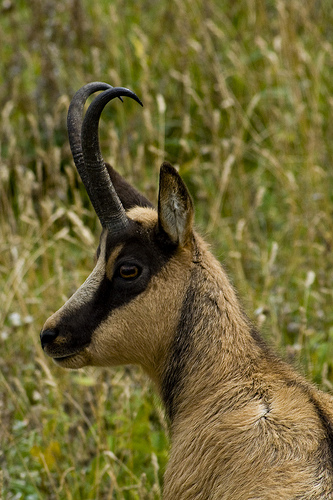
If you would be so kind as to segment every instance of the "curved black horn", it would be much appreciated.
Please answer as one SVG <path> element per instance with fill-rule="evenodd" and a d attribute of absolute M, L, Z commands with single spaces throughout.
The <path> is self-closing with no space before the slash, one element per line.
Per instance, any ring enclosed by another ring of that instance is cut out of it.
<path fill-rule="evenodd" d="M 71 150 L 75 165 L 77 169 L 91 201 L 96 198 L 93 187 L 90 186 L 90 180 L 84 164 L 81 142 L 81 131 L 83 120 L 83 111 L 86 100 L 92 93 L 112 88 L 112 86 L 103 82 L 92 82 L 81 87 L 75 94 L 71 101 L 68 112 L 67 119 L 67 124 L 69 140 Z"/>
<path fill-rule="evenodd" d="M 90 105 L 85 115 L 82 126 L 81 137 L 82 149 L 85 167 L 88 173 L 90 180 L 93 184 L 93 188 L 96 194 L 96 198 L 95 202 L 92 200 L 93 205 L 103 227 L 110 229 L 113 233 L 123 230 L 128 224 L 128 219 L 125 211 L 114 188 L 109 174 L 107 170 L 100 150 L 98 134 L 98 128 L 100 116 L 106 104 L 111 100 L 117 97 L 124 96 L 130 97 L 142 105 L 140 100 L 135 93 L 128 89 L 120 87 L 116 87 L 107 90 L 97 96 Z"/>

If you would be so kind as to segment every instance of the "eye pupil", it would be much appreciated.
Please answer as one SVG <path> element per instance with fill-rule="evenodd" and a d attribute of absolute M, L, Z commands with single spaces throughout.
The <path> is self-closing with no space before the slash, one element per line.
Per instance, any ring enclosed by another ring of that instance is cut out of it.
<path fill-rule="evenodd" d="M 119 270 L 119 272 L 120 276 L 124 279 L 133 279 L 137 277 L 139 273 L 139 270 L 137 266 L 131 265 L 122 265 Z"/>

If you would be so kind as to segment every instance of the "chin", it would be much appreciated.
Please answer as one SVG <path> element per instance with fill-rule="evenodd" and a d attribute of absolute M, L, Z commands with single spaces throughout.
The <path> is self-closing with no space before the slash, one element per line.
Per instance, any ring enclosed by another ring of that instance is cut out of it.
<path fill-rule="evenodd" d="M 88 357 L 85 352 L 86 351 L 81 351 L 81 352 L 74 354 L 58 358 L 53 358 L 53 360 L 57 365 L 67 369 L 79 369 L 84 367 L 85 366 L 89 365 L 89 362 Z"/>

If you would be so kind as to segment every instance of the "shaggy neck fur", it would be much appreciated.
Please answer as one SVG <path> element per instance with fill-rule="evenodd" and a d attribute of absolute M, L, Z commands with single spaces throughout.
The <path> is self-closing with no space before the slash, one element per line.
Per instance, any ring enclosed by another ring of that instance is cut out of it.
<path fill-rule="evenodd" d="M 327 468 L 327 462 L 332 463 L 332 443 L 333 429 L 325 423 L 333 417 L 332 405 L 328 411 L 326 396 L 317 392 L 290 368 L 271 353 L 243 313 L 233 290 L 223 270 L 206 249 L 201 259 L 192 264 L 191 276 L 182 310 L 177 332 L 173 340 L 161 387 L 161 392 L 170 422 L 172 446 L 170 460 L 165 476 L 164 499 L 168 500 L 179 498 L 183 500 L 228 499 L 274 499 L 277 486 L 280 499 L 301 498 L 328 498 L 333 492 L 332 467 Z M 321 471 L 323 482 L 318 484 L 317 468 Z M 261 477 L 265 470 L 265 482 Z M 261 483 L 261 490 L 256 489 Z"/>
<path fill-rule="evenodd" d="M 169 357 L 166 361 L 166 367 L 162 384 L 162 395 L 170 421 L 173 422 L 177 414 L 181 413 L 182 417 L 186 407 L 194 401 L 196 406 L 201 397 L 205 400 L 207 391 L 212 390 L 212 385 L 220 386 L 231 379 L 237 379 L 241 373 L 242 379 L 248 371 L 252 372 L 256 364 L 262 356 L 262 349 L 252 335 L 251 325 L 241 310 L 233 289 L 221 267 L 205 248 L 201 258 L 192 263 L 191 275 L 182 308 L 178 328 L 170 348 Z M 188 388 L 186 383 L 188 379 L 190 383 Z"/>

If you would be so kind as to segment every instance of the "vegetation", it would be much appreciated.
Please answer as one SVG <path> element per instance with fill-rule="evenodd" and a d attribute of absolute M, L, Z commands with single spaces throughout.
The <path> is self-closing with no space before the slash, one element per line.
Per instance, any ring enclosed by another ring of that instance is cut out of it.
<path fill-rule="evenodd" d="M 102 115 L 101 137 L 105 158 L 155 202 L 159 166 L 164 158 L 178 166 L 195 200 L 197 225 L 228 270 L 251 318 L 259 325 L 268 341 L 324 390 L 333 389 L 333 120 L 333 13 L 331 1 L 233 0 L 186 0 L 127 2 L 120 0 L 43 0 L 3 0 L 0 7 L 1 50 L 0 123 L 0 440 L 0 485 L 3 499 L 159 499 L 168 451 L 167 428 L 159 402 L 142 372 L 134 367 L 67 372 L 55 366 L 41 351 L 38 334 L 44 322 L 84 280 L 92 268 L 99 232 L 98 223 L 72 164 L 66 132 L 66 112 L 73 93 L 86 82 L 100 80 L 133 89 L 144 102 L 143 110 L 129 100 L 111 103 Z"/>

